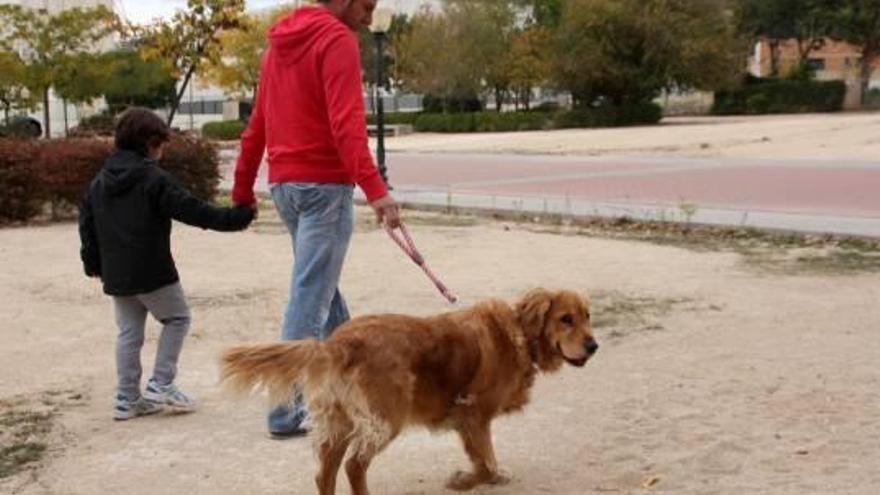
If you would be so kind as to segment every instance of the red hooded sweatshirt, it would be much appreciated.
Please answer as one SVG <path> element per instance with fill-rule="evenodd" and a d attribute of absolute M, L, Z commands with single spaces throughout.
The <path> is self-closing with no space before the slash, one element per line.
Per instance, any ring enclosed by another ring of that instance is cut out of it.
<path fill-rule="evenodd" d="M 241 151 L 237 162 L 232 196 L 235 204 L 253 204 L 255 200 L 253 188 L 264 151 L 268 149 L 269 183 L 299 182 L 358 184 L 370 202 L 387 194 L 387 189 L 378 172 L 368 147 L 358 42 L 355 33 L 329 11 L 321 7 L 302 7 L 282 18 L 269 31 L 269 46 L 262 57 L 260 79 L 253 112 L 247 128 L 241 137 Z"/>

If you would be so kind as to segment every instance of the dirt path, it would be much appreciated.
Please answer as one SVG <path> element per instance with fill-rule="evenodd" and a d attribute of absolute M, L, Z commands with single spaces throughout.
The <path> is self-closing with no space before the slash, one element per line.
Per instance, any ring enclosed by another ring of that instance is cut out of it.
<path fill-rule="evenodd" d="M 510 485 L 479 491 L 494 494 L 804 494 L 867 495 L 880 492 L 880 423 L 878 309 L 880 286 L 876 273 L 822 275 L 772 270 L 733 253 L 695 251 L 640 242 L 538 233 L 481 221 L 424 217 L 410 227 L 419 245 L 438 273 L 468 302 L 491 296 L 511 298 L 534 286 L 571 287 L 594 295 L 601 352 L 587 367 L 540 377 L 527 412 L 497 422 L 494 433 L 499 461 L 515 478 Z M 246 234 L 224 235 L 177 226 L 174 242 L 182 277 L 194 314 L 194 325 L 182 357 L 179 384 L 201 397 L 201 411 L 189 416 L 147 418 L 118 424 L 110 420 L 114 382 L 112 310 L 96 284 L 81 276 L 74 224 L 0 230 L 0 395 L 3 426 L 11 431 L 15 411 L 49 410 L 48 435 L 28 430 L 31 440 L 47 439 L 48 451 L 37 465 L 0 481 L 0 493 L 43 494 L 313 494 L 314 463 L 308 440 L 277 442 L 265 438 L 263 399 L 233 400 L 218 391 L 216 357 L 222 348 L 241 341 L 275 340 L 286 290 L 290 259 L 289 240 L 272 214 Z M 379 231 L 361 226 L 353 242 L 343 283 L 353 314 L 391 311 L 425 315 L 446 309 L 422 274 Z M 453 436 L 413 431 L 394 443 L 370 471 L 374 495 L 439 494 L 448 473 L 465 466 L 465 457 Z M 147 365 L 155 352 L 156 326 L 151 324 L 144 358 Z"/>

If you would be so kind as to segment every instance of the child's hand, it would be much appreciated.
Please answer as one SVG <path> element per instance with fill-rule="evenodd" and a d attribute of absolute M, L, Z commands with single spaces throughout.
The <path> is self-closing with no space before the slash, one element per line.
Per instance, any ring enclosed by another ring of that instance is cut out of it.
<path fill-rule="evenodd" d="M 234 230 L 245 230 L 256 219 L 257 211 L 252 205 L 237 204 L 232 209 L 233 218 L 236 218 L 235 222 L 238 227 Z"/>

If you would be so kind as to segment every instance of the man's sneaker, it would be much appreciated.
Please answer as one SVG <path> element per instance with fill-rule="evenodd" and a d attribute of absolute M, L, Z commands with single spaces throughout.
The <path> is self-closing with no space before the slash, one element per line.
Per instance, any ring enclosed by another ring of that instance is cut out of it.
<path fill-rule="evenodd" d="M 164 409 L 163 405 L 145 400 L 143 397 L 139 397 L 135 400 L 129 400 L 120 394 L 116 397 L 114 413 L 114 419 L 122 421 L 134 418 L 140 416 L 150 415 L 158 413 Z"/>
<path fill-rule="evenodd" d="M 312 430 L 312 425 L 311 418 L 305 410 L 301 410 L 296 413 L 293 421 L 294 425 L 293 428 L 281 430 L 270 430 L 269 435 L 271 439 L 281 440 L 300 437 L 307 435 Z"/>
<path fill-rule="evenodd" d="M 188 394 L 178 389 L 174 384 L 160 385 L 151 378 L 147 384 L 144 394 L 144 398 L 150 402 L 162 405 L 176 412 L 190 412 L 195 410 L 196 406 L 195 399 Z"/>

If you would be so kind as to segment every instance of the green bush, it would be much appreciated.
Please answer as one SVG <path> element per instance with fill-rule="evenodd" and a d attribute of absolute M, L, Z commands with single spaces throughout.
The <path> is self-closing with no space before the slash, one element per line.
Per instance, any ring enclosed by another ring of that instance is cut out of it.
<path fill-rule="evenodd" d="M 230 120 L 228 121 L 209 122 L 203 125 L 202 130 L 202 134 L 205 138 L 223 141 L 234 140 L 238 140 L 248 124 L 238 120 Z"/>
<path fill-rule="evenodd" d="M 108 112 L 103 112 L 80 120 L 77 126 L 72 129 L 69 134 L 72 137 L 80 137 L 113 136 L 115 128 L 116 120 L 114 115 Z"/>
<path fill-rule="evenodd" d="M 456 133 L 485 132 L 509 132 L 560 128 L 598 127 L 619 126 L 657 123 L 662 117 L 662 108 L 652 103 L 645 103 L 638 105 L 620 108 L 608 107 L 562 111 L 485 112 L 465 113 L 419 113 L 413 122 L 416 131 L 423 132 Z"/>
<path fill-rule="evenodd" d="M 483 102 L 477 95 L 473 94 L 469 95 L 449 96 L 444 97 L 427 94 L 422 98 L 422 105 L 426 113 L 472 113 L 479 112 L 484 110 Z"/>
<path fill-rule="evenodd" d="M 574 128 L 607 127 L 654 124 L 660 121 L 663 116 L 662 108 L 656 104 L 648 102 L 622 107 L 615 107 L 611 106 L 581 109 L 576 109 L 556 114 L 554 128 Z"/>
<path fill-rule="evenodd" d="M 41 141 L 27 141 L 12 139 L 0 139 L 0 223 L 6 223 L 29 220 L 41 214 L 47 204 L 52 207 L 53 218 L 59 218 L 61 213 L 74 210 L 87 190 L 89 184 L 113 149 L 111 141 L 104 139 L 84 139 L 79 138 Z M 173 135 L 160 163 L 182 186 L 204 200 L 213 200 L 217 194 L 220 180 L 218 152 L 211 142 L 193 135 Z"/>
<path fill-rule="evenodd" d="M 398 125 L 402 124 L 413 125 L 415 121 L 421 113 L 419 112 L 390 112 L 385 114 L 385 123 L 388 125 Z M 377 121 L 376 115 L 370 113 L 367 117 L 367 125 L 376 125 Z"/>
<path fill-rule="evenodd" d="M 717 92 L 711 112 L 717 115 L 827 112 L 841 111 L 846 93 L 846 84 L 841 81 L 814 81 L 798 79 L 755 78 L 751 76 L 742 87 L 735 90 Z"/>
<path fill-rule="evenodd" d="M 504 132 L 548 129 L 552 118 L 547 114 L 524 112 L 477 112 L 475 113 L 423 113 L 414 122 L 415 129 L 420 132 L 455 132 L 459 133 L 476 132 Z"/>
<path fill-rule="evenodd" d="M 16 116 L 11 118 L 8 124 L 0 124 L 0 138 L 39 138 L 42 134 L 42 127 L 39 122 L 31 118 L 24 116 Z"/>
<path fill-rule="evenodd" d="M 874 88 L 869 90 L 865 98 L 864 107 L 871 109 L 880 109 L 880 88 Z"/>

